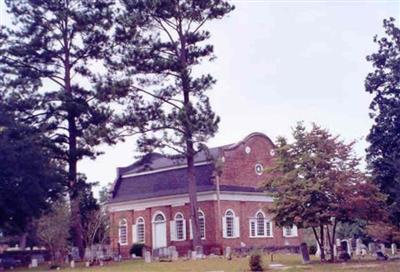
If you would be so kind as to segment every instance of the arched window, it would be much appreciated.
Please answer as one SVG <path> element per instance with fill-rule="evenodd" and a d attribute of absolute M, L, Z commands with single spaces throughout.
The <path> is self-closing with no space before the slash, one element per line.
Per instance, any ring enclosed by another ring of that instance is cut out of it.
<path fill-rule="evenodd" d="M 175 236 L 176 240 L 185 240 L 186 238 L 186 226 L 184 217 L 182 213 L 177 213 L 175 216 Z"/>
<path fill-rule="evenodd" d="M 157 223 L 158 222 L 164 222 L 165 220 L 164 216 L 160 213 L 159 213 L 155 216 L 154 221 L 155 222 Z"/>
<path fill-rule="evenodd" d="M 136 223 L 134 226 L 134 239 L 135 237 L 134 243 L 144 243 L 145 241 L 145 222 L 143 218 L 142 217 L 138 217 L 140 218 L 137 218 Z"/>
<path fill-rule="evenodd" d="M 201 239 L 205 239 L 205 216 L 204 214 L 200 209 L 198 213 L 199 223 L 199 227 Z"/>
<path fill-rule="evenodd" d="M 265 218 L 263 213 L 259 212 L 256 214 L 257 224 L 257 236 L 264 236 L 265 234 Z"/>
<path fill-rule="evenodd" d="M 250 219 L 249 222 L 249 236 L 252 237 L 271 237 L 273 236 L 272 231 L 272 222 L 268 219 L 267 219 L 265 215 L 262 211 L 258 211 L 255 216 L 255 217 Z"/>
<path fill-rule="evenodd" d="M 235 238 L 240 237 L 239 222 L 239 217 L 236 217 L 234 211 L 229 209 L 229 210 L 226 211 L 224 216 L 223 219 L 223 237 L 226 238 Z"/>
<path fill-rule="evenodd" d="M 119 222 L 119 241 L 120 245 L 127 245 L 128 241 L 127 236 L 127 220 L 125 219 L 121 219 Z"/>

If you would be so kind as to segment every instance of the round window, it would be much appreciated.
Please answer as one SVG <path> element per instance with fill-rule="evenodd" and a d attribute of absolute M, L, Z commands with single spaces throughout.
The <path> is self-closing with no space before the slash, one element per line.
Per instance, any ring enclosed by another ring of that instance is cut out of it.
<path fill-rule="evenodd" d="M 270 155 L 273 156 L 275 155 L 275 150 L 271 149 L 270 151 Z"/>
<path fill-rule="evenodd" d="M 245 151 L 246 154 L 250 154 L 251 150 L 252 149 L 248 146 L 246 146 Z"/>
<path fill-rule="evenodd" d="M 262 175 L 264 170 L 263 166 L 261 166 L 263 165 L 259 163 L 255 165 L 255 171 L 257 175 Z"/>

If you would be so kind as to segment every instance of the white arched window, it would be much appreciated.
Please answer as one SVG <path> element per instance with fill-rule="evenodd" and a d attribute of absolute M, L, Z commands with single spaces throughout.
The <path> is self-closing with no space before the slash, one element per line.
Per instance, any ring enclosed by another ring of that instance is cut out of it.
<path fill-rule="evenodd" d="M 249 222 L 249 236 L 252 237 L 273 237 L 272 226 L 272 222 L 266 218 L 265 214 L 261 211 L 258 211 L 255 216 L 255 217 L 250 219 Z"/>
<path fill-rule="evenodd" d="M 205 217 L 204 213 L 200 210 L 199 209 L 198 215 L 199 225 L 200 235 L 201 239 L 205 239 L 206 235 L 205 222 Z"/>
<path fill-rule="evenodd" d="M 132 226 L 133 235 L 132 233 L 133 240 L 133 243 L 144 243 L 145 241 L 145 222 L 143 218 L 142 217 L 138 217 L 140 218 L 137 218 L 136 222 L 137 223 Z"/>
<path fill-rule="evenodd" d="M 186 240 L 186 221 L 182 213 L 179 212 L 175 214 L 174 221 L 173 219 L 170 223 L 170 228 L 171 240 L 174 241 L 181 241 Z"/>
<path fill-rule="evenodd" d="M 234 211 L 230 209 L 225 212 L 225 214 L 222 219 L 223 233 L 223 237 L 226 238 L 236 238 L 240 237 L 240 230 L 239 217 L 236 217 Z"/>
<path fill-rule="evenodd" d="M 126 245 L 128 244 L 127 233 L 127 220 L 125 219 L 121 219 L 119 222 L 119 233 L 118 231 L 119 237 L 119 241 L 120 245 Z"/>
<path fill-rule="evenodd" d="M 291 227 L 283 227 L 283 236 L 286 237 L 297 237 L 298 235 L 298 230 L 296 225 L 292 225 Z"/>
<path fill-rule="evenodd" d="M 198 213 L 199 226 L 200 238 L 204 240 L 206 237 L 205 220 L 205 216 L 203 211 L 199 210 Z M 189 223 L 190 239 L 193 239 L 193 232 L 192 221 L 190 218 Z"/>

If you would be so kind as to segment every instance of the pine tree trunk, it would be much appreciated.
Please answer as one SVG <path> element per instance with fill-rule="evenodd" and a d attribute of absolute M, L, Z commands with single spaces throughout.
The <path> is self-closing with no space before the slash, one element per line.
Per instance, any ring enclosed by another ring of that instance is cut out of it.
<path fill-rule="evenodd" d="M 68 18 L 66 15 L 65 22 L 65 30 L 63 34 L 64 46 L 64 77 L 65 89 L 68 99 L 66 103 L 68 128 L 68 174 L 69 190 L 71 210 L 71 226 L 73 243 L 79 250 L 80 257 L 82 258 L 84 254 L 83 230 L 81 221 L 80 208 L 80 200 L 77 187 L 77 137 L 76 118 L 73 103 L 73 93 L 71 81 L 71 69 L 70 54 L 68 28 Z"/>
<path fill-rule="evenodd" d="M 324 246 L 325 242 L 324 227 L 322 224 L 320 227 L 320 247 L 321 253 L 320 257 L 321 261 L 324 261 L 325 259 L 325 250 Z"/>

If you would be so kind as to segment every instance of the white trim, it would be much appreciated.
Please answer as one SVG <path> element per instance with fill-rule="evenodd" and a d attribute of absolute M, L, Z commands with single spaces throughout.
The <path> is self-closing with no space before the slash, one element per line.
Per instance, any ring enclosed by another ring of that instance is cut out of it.
<path fill-rule="evenodd" d="M 183 164 L 185 165 L 181 165 L 163 168 L 154 170 L 136 173 L 126 174 L 121 176 L 121 178 L 125 178 L 139 176 L 157 173 L 167 171 L 179 169 L 187 168 L 187 164 Z M 195 163 L 194 166 L 199 166 L 206 165 L 214 163 L 210 161 L 207 161 L 203 162 Z"/>
<path fill-rule="evenodd" d="M 136 222 L 135 225 L 136 226 L 135 229 L 135 239 L 136 243 L 143 243 L 144 245 L 145 241 L 146 233 L 146 228 L 145 221 L 143 217 L 138 217 L 135 222 Z M 138 234 L 137 230 L 139 225 L 143 225 L 143 241 L 138 241 L 138 237 L 137 233 Z M 138 222 L 141 218 L 142 222 Z"/>
<path fill-rule="evenodd" d="M 182 206 L 189 202 L 188 194 L 182 194 L 178 195 L 172 195 L 154 198 L 150 198 L 139 200 L 121 202 L 117 203 L 113 203 L 107 204 L 107 207 L 110 212 L 124 211 L 135 210 L 144 210 L 147 208 L 164 206 L 169 205 L 173 206 L 176 205 Z M 263 192 L 220 192 L 220 200 L 236 201 L 259 202 L 272 203 L 274 199 Z M 198 192 L 198 202 L 207 201 L 217 201 L 217 193 L 214 191 L 209 191 L 205 192 Z"/>
<path fill-rule="evenodd" d="M 153 216 L 152 219 L 152 223 L 153 223 L 157 222 L 155 221 L 155 217 L 160 214 L 164 217 L 164 221 L 162 222 L 166 222 L 166 218 L 165 214 L 161 211 L 156 211 Z"/>
<path fill-rule="evenodd" d="M 118 241 L 121 246 L 129 245 L 128 244 L 128 223 L 126 219 L 124 218 L 123 218 L 119 220 L 118 229 Z M 125 241 L 123 244 L 121 241 L 121 227 L 125 227 Z"/>

